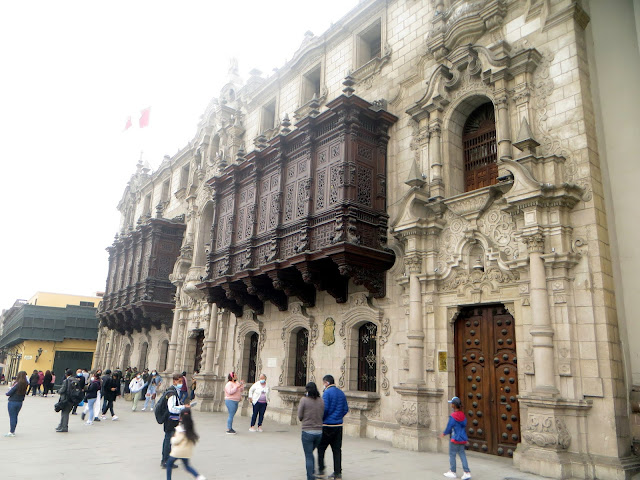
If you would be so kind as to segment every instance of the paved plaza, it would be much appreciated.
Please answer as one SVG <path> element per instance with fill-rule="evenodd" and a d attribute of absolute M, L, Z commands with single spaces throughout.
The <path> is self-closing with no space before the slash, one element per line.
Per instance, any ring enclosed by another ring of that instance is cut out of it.
<path fill-rule="evenodd" d="M 58 396 L 50 397 L 28 397 L 22 406 L 15 438 L 0 437 L 0 480 L 30 479 L 140 480 L 165 478 L 165 471 L 159 467 L 163 431 L 151 412 L 131 412 L 131 403 L 119 399 L 114 405 L 119 421 L 106 420 L 91 426 L 84 426 L 80 416 L 70 416 L 69 433 L 55 433 L 60 416 L 52 410 Z M 304 457 L 300 440 L 300 427 L 284 425 L 265 420 L 263 433 L 248 433 L 249 418 L 236 416 L 234 427 L 239 433 L 235 436 L 225 434 L 226 413 L 194 413 L 197 432 L 201 437 L 192 460 L 193 466 L 209 479 L 305 480 Z M 345 437 L 343 444 L 343 478 L 347 480 L 374 479 L 402 479 L 442 480 L 444 472 L 448 470 L 448 455 L 411 452 L 394 448 L 389 443 L 376 440 Z M 493 480 L 535 480 L 543 477 L 521 473 L 513 467 L 509 459 L 471 453 L 468 457 L 474 479 Z M 9 426 L 6 387 L 0 388 L 0 433 L 6 433 Z M 181 467 L 174 471 L 173 479 L 193 478 Z M 331 472 L 332 459 L 330 449 L 326 452 L 327 470 Z M 463 473 L 459 466 L 458 475 Z"/>

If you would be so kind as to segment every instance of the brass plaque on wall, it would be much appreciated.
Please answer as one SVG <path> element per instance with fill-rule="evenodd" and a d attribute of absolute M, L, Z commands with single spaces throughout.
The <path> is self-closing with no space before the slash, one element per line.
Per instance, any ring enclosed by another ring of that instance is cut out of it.
<path fill-rule="evenodd" d="M 323 334 L 323 343 L 328 346 L 332 345 L 335 341 L 335 322 L 330 316 L 324 321 Z"/>
<path fill-rule="evenodd" d="M 447 370 L 447 352 L 445 351 L 438 351 L 438 371 L 441 372 L 446 372 Z"/>

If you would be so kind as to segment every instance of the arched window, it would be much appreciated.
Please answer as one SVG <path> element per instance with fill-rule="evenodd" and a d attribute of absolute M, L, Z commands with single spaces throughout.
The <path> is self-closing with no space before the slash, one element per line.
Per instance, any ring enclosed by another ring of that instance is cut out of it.
<path fill-rule="evenodd" d="M 138 370 L 141 371 L 145 368 L 147 367 L 148 344 L 149 343 L 145 342 L 144 342 L 141 346 L 139 359 L 138 366 Z"/>
<path fill-rule="evenodd" d="M 245 351 L 249 354 L 245 359 L 247 362 L 247 371 L 246 382 L 251 384 L 255 382 L 256 378 L 257 362 L 257 357 L 259 337 L 258 333 L 254 332 L 249 338 L 247 344 L 245 344 Z"/>
<path fill-rule="evenodd" d="M 497 165 L 497 150 L 495 116 L 494 106 L 490 101 L 476 108 L 469 116 L 464 125 L 462 138 L 464 154 L 464 177 L 465 191 L 470 191 L 497 183 L 498 170 Z"/>
<path fill-rule="evenodd" d="M 361 326 L 358 331 L 358 391 L 376 392 L 377 365 L 376 342 L 377 326 L 370 322 Z"/>
<path fill-rule="evenodd" d="M 296 335 L 295 367 L 294 386 L 305 386 L 307 382 L 308 353 L 309 331 L 303 328 L 298 331 Z"/>
<path fill-rule="evenodd" d="M 130 366 L 130 361 L 131 345 L 127 344 L 125 347 L 123 356 L 122 367 L 125 368 Z"/>
<path fill-rule="evenodd" d="M 162 371 L 166 371 L 167 370 L 167 366 L 168 350 L 169 344 L 168 340 L 164 340 L 161 344 L 160 349 L 160 355 L 159 364 L 158 368 Z"/>

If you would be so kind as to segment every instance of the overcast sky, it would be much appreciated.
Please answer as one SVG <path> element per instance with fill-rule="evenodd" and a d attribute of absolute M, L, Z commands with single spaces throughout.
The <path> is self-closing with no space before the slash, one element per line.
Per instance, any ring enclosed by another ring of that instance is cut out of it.
<path fill-rule="evenodd" d="M 10 307 L 17 298 L 27 299 L 38 291 L 91 295 L 104 290 L 107 271 L 107 248 L 118 228 L 119 214 L 116 207 L 141 153 L 154 169 L 166 154 L 173 155 L 193 138 L 200 115 L 225 82 L 230 57 L 237 57 L 242 78 L 254 67 L 269 75 L 273 68 L 281 67 L 299 47 L 307 30 L 319 35 L 357 4 L 357 0 L 289 1 L 151 1 L 131 0 L 106 2 L 64 1 L 1 2 L 0 7 L 0 236 L 0 310 Z M 142 130 L 135 128 L 123 132 L 127 116 L 132 114 L 135 126 L 141 109 L 151 105 L 150 127 Z"/>

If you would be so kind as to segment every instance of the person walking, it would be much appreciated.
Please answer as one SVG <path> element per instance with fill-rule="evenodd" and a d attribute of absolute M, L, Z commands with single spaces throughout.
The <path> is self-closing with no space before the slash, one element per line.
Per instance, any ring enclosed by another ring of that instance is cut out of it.
<path fill-rule="evenodd" d="M 250 432 L 262 432 L 262 425 L 267 405 L 270 401 L 270 389 L 266 382 L 267 378 L 264 373 L 259 376 L 259 381 L 254 383 L 249 390 L 249 398 L 253 406 L 253 412 L 251 420 L 251 425 L 249 429 Z M 256 419 L 258 419 L 258 425 L 257 430 L 255 429 Z"/>
<path fill-rule="evenodd" d="M 182 385 L 180 389 L 181 401 L 183 403 L 185 403 L 187 399 L 188 395 L 188 388 L 187 384 L 186 371 L 182 371 Z"/>
<path fill-rule="evenodd" d="M 243 381 L 239 381 L 235 372 L 228 373 L 228 381 L 224 388 L 225 394 L 225 404 L 228 410 L 227 430 L 226 434 L 236 434 L 236 431 L 232 429 L 233 423 L 233 419 L 237 411 L 242 395 L 245 386 Z"/>
<path fill-rule="evenodd" d="M 145 411 L 150 403 L 150 411 L 153 411 L 155 405 L 158 387 L 162 381 L 161 375 L 158 375 L 157 371 L 153 370 L 150 377 L 149 382 L 145 396 L 145 402 L 142 411 Z M 181 398 L 181 402 L 184 403 L 184 402 Z"/>
<path fill-rule="evenodd" d="M 145 387 L 144 382 L 140 373 L 137 373 L 135 377 L 131 380 L 128 386 L 130 392 L 133 396 L 133 402 L 132 411 L 136 411 L 137 409 L 138 402 L 140 398 L 142 389 Z"/>
<path fill-rule="evenodd" d="M 19 413 L 23 405 L 29 383 L 28 384 L 25 370 L 17 373 L 16 381 L 6 393 L 8 397 L 8 410 L 10 422 L 10 431 L 3 436 L 7 437 L 15 437 L 15 432 L 17 425 Z"/>
<path fill-rule="evenodd" d="M 179 419 L 179 425 L 175 428 L 175 432 L 173 436 L 170 440 L 171 444 L 171 450 L 166 464 L 167 480 L 171 480 L 172 476 L 172 471 L 176 460 L 181 459 L 187 471 L 193 475 L 198 480 L 207 480 L 204 476 L 199 474 L 194 468 L 190 466 L 189 461 L 192 455 L 193 449 L 199 438 L 195 431 L 190 407 L 186 407 L 181 411 Z"/>
<path fill-rule="evenodd" d="M 186 406 L 180 402 L 180 396 L 181 374 L 173 374 L 173 384 L 167 391 L 165 394 L 167 399 L 167 415 L 163 425 L 164 433 L 165 433 L 162 450 L 161 468 L 167 468 L 167 461 L 168 461 L 171 448 L 171 443 L 170 441 L 176 427 L 179 423 L 179 416 Z M 171 468 L 177 468 L 177 465 L 173 464 Z"/>
<path fill-rule="evenodd" d="M 119 389 L 119 379 L 116 377 L 111 375 L 111 370 L 107 369 L 102 379 L 102 385 L 101 392 L 104 400 L 101 419 L 106 421 L 106 413 L 109 409 L 113 420 L 113 421 L 117 421 L 119 417 L 114 412 L 114 403 L 120 392 Z"/>
<path fill-rule="evenodd" d="M 321 441 L 318 447 L 318 469 L 320 475 L 324 475 L 325 466 L 324 459 L 324 455 L 328 446 L 331 446 L 333 457 L 334 473 L 328 477 L 331 479 L 342 479 L 342 454 L 341 450 L 343 430 L 343 419 L 349 410 L 345 394 L 336 387 L 333 375 L 325 375 L 323 378 L 324 391 L 323 396 L 324 405 L 323 426 L 323 432 Z"/>
<path fill-rule="evenodd" d="M 310 382 L 305 387 L 306 393 L 304 397 L 300 400 L 298 410 L 298 418 L 302 423 L 302 434 L 301 439 L 305 457 L 307 480 L 314 480 L 314 459 L 313 452 L 320 444 L 322 438 L 323 430 L 324 403 L 314 382 Z"/>
<path fill-rule="evenodd" d="M 460 456 L 462 466 L 464 473 L 461 478 L 465 480 L 471 479 L 471 475 L 466 456 L 465 447 L 468 442 L 468 437 L 466 431 L 467 420 L 462 409 L 461 400 L 456 396 L 447 402 L 451 404 L 452 410 L 448 423 L 444 431 L 440 435 L 441 439 L 450 434 L 449 451 L 450 470 L 443 475 L 448 478 L 457 478 L 456 471 L 456 455 Z"/>
<path fill-rule="evenodd" d="M 76 376 L 78 379 L 80 387 L 83 391 L 86 384 L 86 380 L 83 374 L 83 373 L 82 369 L 77 369 L 76 374 Z M 73 415 L 77 415 L 77 408 L 80 404 L 74 404 L 71 414 Z"/>
<path fill-rule="evenodd" d="M 50 388 L 50 391 L 53 396 L 54 393 L 54 388 L 56 380 L 56 376 L 54 372 L 52 372 L 52 376 Z"/>
<path fill-rule="evenodd" d="M 71 399 L 71 392 L 73 388 L 72 382 L 74 382 L 73 373 L 69 368 L 65 372 L 65 379 L 63 382 L 61 387 L 58 392 L 60 396 L 59 403 L 61 406 L 61 420 L 55 432 L 64 433 L 68 432 L 68 425 L 70 413 L 73 407 L 73 403 Z"/>
<path fill-rule="evenodd" d="M 86 422 L 86 425 L 92 425 L 94 420 L 95 414 L 95 402 L 97 401 L 98 395 L 101 389 L 101 384 L 100 380 L 96 376 L 92 376 L 89 380 L 89 384 L 86 391 L 85 401 L 86 403 L 84 410 L 81 416 L 82 420 L 84 420 L 87 413 L 89 413 L 89 418 Z"/>
<path fill-rule="evenodd" d="M 50 370 L 47 370 L 44 375 L 43 384 L 44 388 L 43 397 L 47 397 L 49 391 L 53 392 L 52 375 Z"/>
<path fill-rule="evenodd" d="M 44 391 L 41 391 L 42 388 L 44 383 L 44 372 L 40 371 L 38 371 L 38 383 L 37 388 L 39 396 L 44 394 Z"/>
<path fill-rule="evenodd" d="M 33 370 L 33 371 L 29 379 L 29 386 L 26 395 L 29 395 L 29 392 L 31 392 L 32 396 L 36 396 L 36 391 L 38 386 L 38 382 L 39 378 L 37 370 Z"/>
<path fill-rule="evenodd" d="M 130 390 L 130 384 L 133 379 L 135 377 L 131 369 L 131 367 L 127 366 L 124 375 L 124 389 L 123 394 L 125 395 L 129 393 L 133 393 Z"/>

